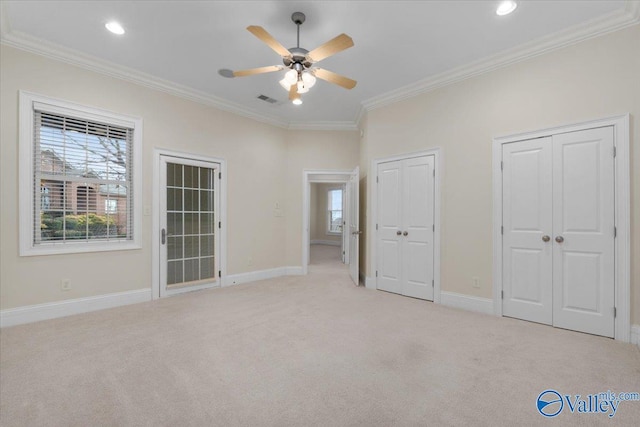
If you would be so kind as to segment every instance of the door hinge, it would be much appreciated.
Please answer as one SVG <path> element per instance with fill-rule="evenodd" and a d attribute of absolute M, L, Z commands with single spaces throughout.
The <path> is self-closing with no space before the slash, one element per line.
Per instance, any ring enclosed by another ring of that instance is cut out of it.
<path fill-rule="evenodd" d="M 433 224 L 432 227 L 432 231 L 435 232 L 435 224 Z"/>
<path fill-rule="evenodd" d="M 219 223 L 218 226 L 219 224 L 219 229 L 221 229 L 221 222 L 219 222 Z"/>
<path fill-rule="evenodd" d="M 434 288 L 434 280 L 432 280 L 432 288 Z"/>
<path fill-rule="evenodd" d="M 615 306 L 613 309 L 613 317 L 616 318 L 617 316 L 617 310 Z"/>
<path fill-rule="evenodd" d="M 376 177 L 376 183 L 380 182 L 379 181 L 379 179 L 377 175 Z"/>
<path fill-rule="evenodd" d="M 345 251 L 342 251 L 342 254 L 345 255 Z"/>
<path fill-rule="evenodd" d="M 503 161 L 500 162 L 501 170 L 502 171 L 504 167 Z"/>
<path fill-rule="evenodd" d="M 222 177 L 221 172 L 219 172 L 218 176 L 219 174 L 219 179 L 223 178 Z"/>
<path fill-rule="evenodd" d="M 435 178 L 435 167 L 433 170 L 433 175 Z"/>
<path fill-rule="evenodd" d="M 222 278 L 221 277 L 221 270 L 219 270 L 218 273 L 218 277 Z"/>
<path fill-rule="evenodd" d="M 504 226 L 501 226 L 501 235 L 505 234 L 504 233 Z"/>
<path fill-rule="evenodd" d="M 376 277 L 378 277 L 378 271 L 376 271 Z"/>
<path fill-rule="evenodd" d="M 614 238 L 618 237 L 617 236 L 617 228 L 618 227 L 614 226 Z"/>
<path fill-rule="evenodd" d="M 376 224 L 376 230 L 378 230 L 378 224 Z"/>
<path fill-rule="evenodd" d="M 617 148 L 615 145 L 613 148 L 613 157 L 615 158 L 617 155 Z"/>
<path fill-rule="evenodd" d="M 504 299 L 504 292 L 502 289 L 501 294 L 501 299 Z"/>

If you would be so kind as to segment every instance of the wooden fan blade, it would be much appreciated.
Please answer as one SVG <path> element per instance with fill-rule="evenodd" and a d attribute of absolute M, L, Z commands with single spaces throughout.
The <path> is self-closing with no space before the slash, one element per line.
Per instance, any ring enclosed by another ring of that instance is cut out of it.
<path fill-rule="evenodd" d="M 283 46 L 265 30 L 259 26 L 248 26 L 247 30 L 266 44 L 273 50 L 281 56 L 286 57 L 292 56 L 288 49 Z"/>
<path fill-rule="evenodd" d="M 354 44 L 352 39 L 348 35 L 344 34 L 340 34 L 340 35 L 327 42 L 308 53 L 306 57 L 313 62 L 317 62 L 353 46 Z"/>
<path fill-rule="evenodd" d="M 293 101 L 295 99 L 300 97 L 298 93 L 297 84 L 293 84 L 290 86 L 289 95 L 289 100 Z"/>
<path fill-rule="evenodd" d="M 232 72 L 234 77 L 241 77 L 248 76 L 265 73 L 273 72 L 282 70 L 284 68 L 281 66 L 266 66 L 264 67 L 256 68 L 244 70 L 236 71 Z"/>
<path fill-rule="evenodd" d="M 316 77 L 326 81 L 340 86 L 346 89 L 351 89 L 355 87 L 357 83 L 356 81 L 346 77 L 324 69 L 319 68 L 315 68 L 313 71 Z"/>

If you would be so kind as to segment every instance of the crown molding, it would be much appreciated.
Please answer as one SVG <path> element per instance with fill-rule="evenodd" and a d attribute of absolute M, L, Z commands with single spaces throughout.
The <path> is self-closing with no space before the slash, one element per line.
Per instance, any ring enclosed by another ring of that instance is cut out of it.
<path fill-rule="evenodd" d="M 256 111 L 209 94 L 163 79 L 89 55 L 16 31 L 7 31 L 8 27 L 4 24 L 6 17 L 4 10 L 0 10 L 2 22 L 1 44 L 36 54 L 105 75 L 127 81 L 201 104 L 214 107 L 235 114 L 288 130 L 357 130 L 357 123 L 345 121 L 329 121 L 301 123 L 287 122 L 274 117 L 264 115 Z"/>
<path fill-rule="evenodd" d="M 362 106 L 368 111 L 386 106 L 446 86 L 517 63 L 574 44 L 640 23 L 640 1 L 627 1 L 624 9 L 620 9 L 600 17 L 575 26 L 501 52 L 474 62 L 455 68 L 374 97 L 364 101 Z"/>
<path fill-rule="evenodd" d="M 313 130 L 336 131 L 357 131 L 359 128 L 355 122 L 345 121 L 318 121 L 314 122 L 289 123 L 287 127 L 288 130 Z"/>

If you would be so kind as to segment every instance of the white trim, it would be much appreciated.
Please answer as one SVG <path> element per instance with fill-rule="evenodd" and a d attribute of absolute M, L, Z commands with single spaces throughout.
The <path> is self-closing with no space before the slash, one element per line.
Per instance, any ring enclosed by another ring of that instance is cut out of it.
<path fill-rule="evenodd" d="M 142 249 L 142 197 L 143 191 L 142 182 L 143 170 L 142 155 L 143 123 L 141 118 L 131 116 L 25 91 L 19 90 L 19 213 L 19 256 L 28 256 L 128 250 Z M 34 208 L 34 172 L 33 167 L 34 145 L 34 114 L 36 108 L 82 119 L 116 124 L 127 127 L 133 128 L 133 148 L 132 169 L 133 201 L 127 201 L 133 203 L 133 232 L 131 240 L 66 243 L 45 243 L 35 246 L 33 242 Z"/>
<path fill-rule="evenodd" d="M 502 175 L 501 171 L 502 149 L 502 144 L 528 139 L 606 126 L 614 126 L 614 143 L 616 148 L 615 167 L 615 222 L 617 230 L 617 236 L 615 240 L 615 305 L 617 312 L 615 320 L 615 339 L 624 342 L 630 342 L 630 268 L 631 264 L 630 253 L 631 236 L 630 229 L 630 159 L 629 145 L 630 139 L 629 114 L 615 116 L 570 124 L 539 130 L 498 137 L 493 139 L 492 167 L 493 183 L 493 274 L 494 280 L 493 289 L 494 315 L 502 316 L 502 305 L 500 297 L 502 289 L 502 239 L 501 230 L 502 220 L 501 216 L 502 208 Z"/>
<path fill-rule="evenodd" d="M 150 288 L 135 290 L 109 294 L 34 305 L 26 306 L 10 309 L 0 311 L 0 327 L 6 327 L 63 317 L 78 314 L 111 308 L 132 304 L 151 301 L 151 290 Z"/>
<path fill-rule="evenodd" d="M 450 292 L 442 291 L 441 294 L 441 304 L 450 307 L 487 314 L 493 314 L 493 303 L 492 299 L 473 296 Z"/>
<path fill-rule="evenodd" d="M 322 240 L 315 240 L 315 239 L 310 241 L 311 246 L 312 245 L 321 245 L 336 246 L 340 247 L 342 245 L 340 241 Z M 342 236 L 342 233 L 337 233 L 336 235 Z"/>
<path fill-rule="evenodd" d="M 303 187 L 302 231 L 302 274 L 305 275 L 308 273 L 310 237 L 310 183 L 344 183 L 349 182 L 349 177 L 353 174 L 354 170 L 308 169 L 303 170 L 303 171 L 303 178 L 302 183 Z M 338 177 L 343 176 L 344 181 Z M 322 175 L 328 176 L 324 179 Z M 344 251 L 348 251 L 347 247 Z"/>
<path fill-rule="evenodd" d="M 217 158 L 159 148 L 155 148 L 153 154 L 152 211 L 152 298 L 156 299 L 160 297 L 160 227 L 161 221 L 160 217 L 161 213 L 160 202 L 160 166 L 161 156 L 169 156 L 206 162 L 219 164 L 222 177 L 219 181 L 220 193 L 220 197 L 219 220 L 222 226 L 219 230 L 220 238 L 219 268 L 222 277 L 220 282 L 223 287 L 227 269 L 227 195 L 227 163 L 225 158 Z"/>
<path fill-rule="evenodd" d="M 222 286 L 224 287 L 260 281 L 285 276 L 290 276 L 303 275 L 302 271 L 302 267 L 296 266 L 288 266 L 284 267 L 279 267 L 270 269 L 260 270 L 248 272 L 229 275 L 225 277 L 223 275 L 223 281 Z"/>
<path fill-rule="evenodd" d="M 356 122 L 342 121 L 325 121 L 293 123 L 282 119 L 267 115 L 258 111 L 202 91 L 183 85 L 131 68 L 109 61 L 18 31 L 5 30 L 4 26 L 0 38 L 0 43 L 4 45 L 25 51 L 101 74 L 130 82 L 204 105 L 211 106 L 241 116 L 278 127 L 290 130 L 336 130 L 341 131 L 358 129 Z M 6 13 L 1 15 L 5 19 Z"/>
<path fill-rule="evenodd" d="M 614 11 L 608 14 L 558 32 L 551 34 L 484 58 L 443 72 L 402 87 L 365 100 L 362 105 L 368 111 L 382 107 L 480 75 L 560 49 L 574 44 L 637 24 L 640 20 L 640 8 L 637 1 L 628 1 L 625 8 Z"/>
<path fill-rule="evenodd" d="M 638 1 L 627 1 L 625 8 L 561 31 L 515 47 L 483 59 L 451 69 L 363 101 L 353 121 L 324 121 L 301 123 L 288 122 L 204 92 L 90 55 L 11 29 L 5 8 L 4 2 L 0 2 L 0 43 L 12 47 L 36 54 L 105 75 L 117 78 L 202 104 L 210 106 L 261 122 L 291 130 L 357 130 L 361 120 L 365 112 L 413 97 L 479 75 L 577 43 L 634 25 L 640 21 L 640 7 Z"/>
<path fill-rule="evenodd" d="M 640 325 L 635 324 L 631 326 L 631 332 L 630 343 L 636 345 L 640 348 Z"/>
<path fill-rule="evenodd" d="M 367 178 L 368 180 L 367 185 L 370 190 L 368 198 L 372 221 L 367 228 L 367 242 L 371 265 L 371 272 L 374 276 L 372 279 L 373 283 L 373 288 L 377 290 L 377 281 L 374 275 L 377 269 L 376 238 L 375 239 L 376 230 L 375 226 L 377 222 L 377 185 L 376 181 L 378 166 L 381 163 L 430 155 L 434 156 L 435 173 L 434 212 L 434 224 L 435 228 L 434 237 L 434 303 L 441 303 L 441 232 L 441 186 L 444 162 L 443 157 L 443 152 L 440 146 L 422 151 L 409 153 L 383 158 L 375 159 L 371 161 L 371 168 Z"/>
<path fill-rule="evenodd" d="M 376 290 L 377 289 L 376 284 L 375 277 L 371 277 L 363 276 L 365 277 L 364 282 L 366 289 Z"/>

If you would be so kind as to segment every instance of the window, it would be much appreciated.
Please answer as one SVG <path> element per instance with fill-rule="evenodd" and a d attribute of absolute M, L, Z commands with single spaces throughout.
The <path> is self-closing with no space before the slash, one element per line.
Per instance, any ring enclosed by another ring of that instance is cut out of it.
<path fill-rule="evenodd" d="M 342 209 L 343 193 L 343 189 L 330 189 L 328 192 L 328 210 L 327 233 L 330 234 L 341 234 L 343 227 L 343 220 Z"/>
<path fill-rule="evenodd" d="M 140 204 L 133 198 L 140 188 L 140 162 L 141 120 L 22 92 L 20 96 L 20 163 L 21 255 L 27 255 L 129 249 L 139 247 Z"/>

